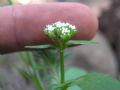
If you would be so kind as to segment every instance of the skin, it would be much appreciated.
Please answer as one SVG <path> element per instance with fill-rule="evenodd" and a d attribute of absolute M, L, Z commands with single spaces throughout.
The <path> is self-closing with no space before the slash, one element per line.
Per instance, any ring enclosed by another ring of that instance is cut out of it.
<path fill-rule="evenodd" d="M 68 22 L 76 26 L 77 30 L 78 30 L 77 33 L 72 39 L 86 40 L 89 40 L 93 38 L 93 37 L 96 33 L 98 26 L 98 22 L 97 18 L 93 12 L 86 6 L 81 4 L 75 3 L 51 3 L 47 4 L 31 5 L 25 5 L 23 6 L 19 5 L 13 6 L 9 6 L 1 7 L 0 10 L 0 53 L 6 53 L 25 50 L 24 46 L 29 45 L 39 45 L 51 43 L 50 39 L 45 35 L 44 35 L 43 31 L 46 25 L 51 24 L 57 21 Z"/>

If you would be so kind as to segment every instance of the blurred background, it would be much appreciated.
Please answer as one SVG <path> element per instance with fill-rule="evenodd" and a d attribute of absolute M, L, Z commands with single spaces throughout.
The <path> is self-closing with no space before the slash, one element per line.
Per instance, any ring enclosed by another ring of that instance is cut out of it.
<path fill-rule="evenodd" d="M 78 67 L 82 68 L 88 71 L 89 72 L 93 71 L 96 72 L 106 73 L 110 75 L 115 78 L 119 79 L 120 69 L 120 0 L 13 0 L 13 4 L 21 4 L 19 5 L 32 4 L 46 3 L 53 2 L 76 2 L 85 4 L 90 7 L 93 11 L 98 17 L 99 21 L 99 30 L 93 40 L 99 43 L 100 44 L 88 45 L 78 46 L 73 48 L 67 49 L 66 52 L 72 52 L 72 54 L 74 54 L 72 58 L 68 58 L 71 60 L 66 60 L 66 66 L 69 67 L 75 66 Z M 20 52 L 21 53 L 14 53 L 3 55 L 0 56 L 0 90 L 35 90 L 33 86 L 29 83 L 27 83 L 25 79 L 20 76 L 18 72 L 14 69 L 14 66 L 20 64 L 22 61 L 24 54 Z M 8 5 L 8 1 L 6 0 L 0 0 L 0 5 L 1 7 L 7 5 Z"/>

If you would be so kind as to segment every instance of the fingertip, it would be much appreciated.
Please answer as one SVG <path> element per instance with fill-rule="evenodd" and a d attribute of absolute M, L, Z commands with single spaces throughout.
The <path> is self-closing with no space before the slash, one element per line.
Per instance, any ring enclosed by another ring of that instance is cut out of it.
<path fill-rule="evenodd" d="M 98 19 L 96 15 L 93 11 L 92 9 L 91 9 L 87 6 L 83 4 L 73 3 L 74 8 L 71 9 L 74 9 L 74 15 L 75 17 L 73 21 L 72 19 L 73 24 L 75 24 L 77 28 L 78 32 L 77 33 L 73 38 L 73 39 L 88 40 L 92 39 L 95 35 L 98 29 Z"/>

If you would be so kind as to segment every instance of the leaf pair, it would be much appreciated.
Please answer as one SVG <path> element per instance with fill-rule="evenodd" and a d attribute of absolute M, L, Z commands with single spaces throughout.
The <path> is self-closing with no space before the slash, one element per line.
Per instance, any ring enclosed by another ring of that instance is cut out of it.
<path fill-rule="evenodd" d="M 63 84 L 62 85 L 58 85 L 54 90 L 59 90 L 63 88 L 64 87 L 68 89 L 66 90 L 120 90 L 120 83 L 119 81 L 114 79 L 107 75 L 98 73 L 87 73 L 84 71 L 77 68 L 72 68 L 67 71 L 66 72 L 66 77 L 67 81 Z"/>
<path fill-rule="evenodd" d="M 67 42 L 67 46 L 76 45 L 90 44 L 95 44 L 97 43 L 93 41 L 81 40 L 70 40 Z M 46 45 L 37 45 L 29 46 L 25 46 L 25 48 L 34 49 L 44 49 L 55 48 L 55 46 L 53 45 L 48 45 L 50 44 Z"/>

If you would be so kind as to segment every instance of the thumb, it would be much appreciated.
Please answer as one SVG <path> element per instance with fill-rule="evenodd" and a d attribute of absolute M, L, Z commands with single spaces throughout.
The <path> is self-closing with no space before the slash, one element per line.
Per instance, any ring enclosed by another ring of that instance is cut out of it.
<path fill-rule="evenodd" d="M 29 45 L 33 45 L 42 44 L 51 43 L 49 39 L 46 35 L 44 35 L 43 31 L 46 25 L 49 24 L 53 23 L 57 21 L 67 22 L 72 24 L 75 25 L 78 31 L 76 35 L 76 36 L 73 37 L 73 39 L 77 39 L 88 40 L 92 38 L 95 34 L 97 30 L 98 26 L 98 22 L 96 17 L 92 11 L 86 6 L 81 4 L 73 3 L 51 3 L 47 4 L 31 5 L 20 6 L 22 5 L 4 7 L 0 8 L 0 38 L 0 49 L 1 53 L 5 53 L 17 51 L 26 50 L 24 47 L 24 46 Z"/>

